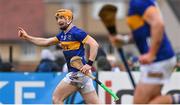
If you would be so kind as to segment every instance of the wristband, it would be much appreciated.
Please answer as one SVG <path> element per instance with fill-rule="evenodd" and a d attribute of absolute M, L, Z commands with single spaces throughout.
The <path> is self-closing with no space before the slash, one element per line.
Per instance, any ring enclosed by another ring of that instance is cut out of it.
<path fill-rule="evenodd" d="M 88 60 L 87 64 L 91 66 L 93 65 L 93 61 L 89 60 Z"/>

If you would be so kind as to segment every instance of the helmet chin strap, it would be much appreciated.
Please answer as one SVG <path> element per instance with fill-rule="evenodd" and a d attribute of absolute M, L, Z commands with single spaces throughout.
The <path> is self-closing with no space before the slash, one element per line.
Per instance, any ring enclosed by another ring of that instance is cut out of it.
<path fill-rule="evenodd" d="M 71 21 L 67 22 L 68 26 L 72 23 L 72 19 Z"/>
<path fill-rule="evenodd" d="M 72 20 L 68 22 L 67 23 L 67 27 L 66 27 L 60 30 L 66 30 L 72 22 Z"/>

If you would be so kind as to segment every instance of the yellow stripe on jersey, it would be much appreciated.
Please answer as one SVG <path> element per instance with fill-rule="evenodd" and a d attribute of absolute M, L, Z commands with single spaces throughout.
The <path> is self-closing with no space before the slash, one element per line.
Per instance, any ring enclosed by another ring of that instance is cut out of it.
<path fill-rule="evenodd" d="M 131 15 L 133 16 L 128 16 L 127 18 L 127 22 L 129 26 L 132 30 L 136 30 L 144 25 L 145 23 L 142 17 L 138 15 Z"/>
<path fill-rule="evenodd" d="M 66 51 L 71 50 L 76 50 L 80 48 L 80 42 L 76 41 L 72 41 L 68 42 L 61 42 L 60 44 L 62 48 Z"/>
<path fill-rule="evenodd" d="M 56 36 L 54 39 L 55 44 L 56 43 L 60 42 L 58 38 Z"/>
<path fill-rule="evenodd" d="M 82 42 L 84 44 L 90 36 L 88 35 L 87 35 Z"/>

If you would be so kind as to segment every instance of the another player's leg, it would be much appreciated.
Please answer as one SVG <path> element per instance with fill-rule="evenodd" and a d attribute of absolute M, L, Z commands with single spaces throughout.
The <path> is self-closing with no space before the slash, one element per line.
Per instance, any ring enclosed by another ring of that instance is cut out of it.
<path fill-rule="evenodd" d="M 154 99 L 149 102 L 149 104 L 180 104 L 180 94 L 173 94 L 175 95 L 170 95 L 158 96 L 154 98 Z"/>
<path fill-rule="evenodd" d="M 170 95 L 167 95 L 163 96 L 158 96 L 153 99 L 148 103 L 151 104 L 163 104 L 161 103 L 166 104 L 172 104 L 173 102 L 172 96 Z"/>
<path fill-rule="evenodd" d="M 179 98 L 178 96 L 174 96 L 170 97 L 169 95 L 167 96 L 161 96 L 161 91 L 163 84 L 167 82 L 169 79 L 173 71 L 174 65 L 176 64 L 176 60 L 174 56 L 173 58 L 164 61 L 153 63 L 154 64 L 145 65 L 141 66 L 141 78 L 140 82 L 137 86 L 135 90 L 134 101 L 134 103 L 138 104 L 141 103 L 145 104 L 150 103 L 155 103 L 153 104 L 162 103 L 160 104 L 166 103 L 170 103 L 174 102 L 173 99 L 176 102 L 178 102 Z"/>
<path fill-rule="evenodd" d="M 173 95 L 163 95 L 154 97 L 149 103 L 154 104 L 180 104 L 180 94 L 175 94 Z M 171 73 L 173 69 L 175 64 L 176 64 L 176 62 L 175 58 L 172 58 L 164 62 L 164 75 L 165 79 L 169 79 L 170 77 L 170 73 L 171 75 L 170 71 Z"/>
<path fill-rule="evenodd" d="M 161 85 L 156 84 L 152 84 L 138 83 L 135 90 L 134 97 L 134 104 L 145 104 L 149 103 L 150 100 L 157 96 L 160 96 L 161 95 L 160 90 L 161 92 Z"/>
<path fill-rule="evenodd" d="M 162 89 L 158 88 L 160 86 L 153 86 L 153 87 L 151 86 L 147 88 L 148 87 L 145 87 L 149 85 L 142 86 L 141 84 L 141 89 L 139 90 L 137 86 L 137 91 L 135 93 L 134 103 L 139 104 L 141 103 L 146 104 L 179 104 L 180 102 L 180 96 L 179 94 L 171 95 L 162 95 L 159 93 L 161 90 Z M 137 93 L 138 92 L 140 93 Z"/>

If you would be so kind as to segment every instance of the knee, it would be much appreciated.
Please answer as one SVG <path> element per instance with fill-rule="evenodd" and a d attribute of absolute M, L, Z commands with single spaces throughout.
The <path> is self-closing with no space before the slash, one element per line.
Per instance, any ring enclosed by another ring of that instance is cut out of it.
<path fill-rule="evenodd" d="M 63 104 L 64 100 L 62 97 L 59 97 L 55 95 L 53 95 L 52 100 L 53 104 Z"/>

